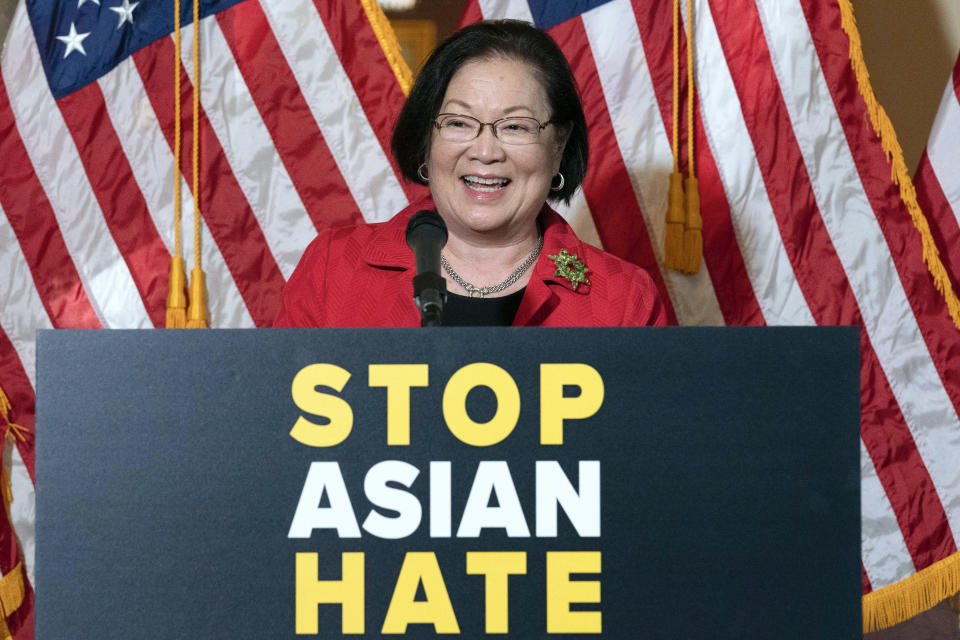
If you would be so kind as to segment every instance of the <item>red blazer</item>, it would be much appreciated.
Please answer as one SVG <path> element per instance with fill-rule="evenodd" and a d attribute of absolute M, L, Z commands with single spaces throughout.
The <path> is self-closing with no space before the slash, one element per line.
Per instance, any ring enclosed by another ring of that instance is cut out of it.
<path fill-rule="evenodd" d="M 275 327 L 316 327 L 339 328 L 384 327 L 420 327 L 420 315 L 413 299 L 412 277 L 415 273 L 414 255 L 405 243 L 405 228 L 410 217 L 418 210 L 435 208 L 430 198 L 409 206 L 387 222 L 330 228 L 322 232 L 309 246 L 284 289 L 281 309 L 274 323 Z M 539 219 L 544 230 L 544 245 L 513 322 L 514 326 L 619 326 L 666 325 L 666 316 L 651 277 L 643 269 L 580 241 L 566 222 L 555 212 L 545 205 Z M 580 284 L 575 291 L 568 279 L 554 275 L 556 268 L 549 254 L 557 255 L 563 248 L 585 263 L 590 284 Z"/>

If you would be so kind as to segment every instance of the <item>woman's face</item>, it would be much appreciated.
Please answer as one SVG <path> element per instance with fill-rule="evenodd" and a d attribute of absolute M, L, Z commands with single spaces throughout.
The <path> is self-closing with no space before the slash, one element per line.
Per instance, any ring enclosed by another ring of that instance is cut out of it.
<path fill-rule="evenodd" d="M 427 163 L 427 175 L 434 200 L 452 235 L 465 239 L 469 238 L 508 242 L 513 238 L 528 234 L 549 192 L 552 178 L 558 171 L 567 135 L 552 124 L 541 130 L 538 142 L 523 145 L 505 144 L 495 137 L 491 127 L 485 125 L 477 138 L 462 143 L 441 139 L 434 127 Z M 482 122 L 492 122 L 508 116 L 527 116 L 545 124 L 552 116 L 544 89 L 527 64 L 510 58 L 478 59 L 464 64 L 450 80 L 439 112 L 471 116 Z"/>

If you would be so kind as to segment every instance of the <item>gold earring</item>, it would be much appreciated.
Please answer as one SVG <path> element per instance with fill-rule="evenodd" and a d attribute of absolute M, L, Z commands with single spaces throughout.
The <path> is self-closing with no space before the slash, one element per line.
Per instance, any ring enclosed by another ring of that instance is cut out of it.
<path fill-rule="evenodd" d="M 560 181 L 559 185 L 550 187 L 551 191 L 561 191 L 565 185 L 565 181 L 564 177 L 562 173 L 558 172 L 558 174 Z"/>

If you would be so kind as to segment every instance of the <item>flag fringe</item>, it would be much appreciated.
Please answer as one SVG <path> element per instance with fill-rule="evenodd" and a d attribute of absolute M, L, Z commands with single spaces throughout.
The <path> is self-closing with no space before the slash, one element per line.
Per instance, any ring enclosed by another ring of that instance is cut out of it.
<path fill-rule="evenodd" d="M 0 417 L 3 421 L 3 433 L 0 442 L 0 455 L 8 441 L 15 446 L 17 437 L 22 441 L 26 441 L 25 433 L 26 429 L 13 421 L 11 415 L 12 405 L 1 386 L 0 389 Z M 10 474 L 0 459 L 0 491 L 9 520 L 10 518 L 10 506 L 13 501 L 13 495 Z"/>
<path fill-rule="evenodd" d="M 896 625 L 929 609 L 960 592 L 960 550 L 947 557 L 893 584 L 864 595 L 862 599 L 863 613 L 863 632 L 868 633 Z"/>
<path fill-rule="evenodd" d="M 0 417 L 2 417 L 5 423 L 6 436 L 19 438 L 22 441 L 26 441 L 25 433 L 28 432 L 26 428 L 12 421 L 11 415 L 12 409 L 12 405 L 2 387 L 0 387 Z"/>
<path fill-rule="evenodd" d="M 9 421 L 9 413 L 12 409 L 12 405 L 9 400 L 2 388 L 0 386 L 0 414 L 4 419 Z"/>
<path fill-rule="evenodd" d="M 378 4 L 377 0 L 360 0 L 369 22 L 377 38 L 387 60 L 397 79 L 399 85 L 404 95 L 408 95 L 413 83 L 413 73 L 401 55 L 401 47 L 388 19 Z"/>
<path fill-rule="evenodd" d="M 22 604 L 26 595 L 26 590 L 23 575 L 23 564 L 22 559 L 9 573 L 0 577 L 0 640 L 12 640 L 13 637 L 5 619 L 18 609 Z"/>
<path fill-rule="evenodd" d="M 926 219 L 917 201 L 916 191 L 908 170 L 892 123 L 875 96 L 863 56 L 860 36 L 857 29 L 851 0 L 838 0 L 841 16 L 841 24 L 850 41 L 849 50 L 850 62 L 856 76 L 859 91 L 866 103 L 872 126 L 881 140 L 882 147 L 891 165 L 891 176 L 893 183 L 899 186 L 901 198 L 908 210 L 914 225 L 921 237 L 923 258 L 933 279 L 936 288 L 944 298 L 951 318 L 956 328 L 960 330 L 960 302 L 954 290 L 949 276 L 940 259 L 940 255 Z"/>
<path fill-rule="evenodd" d="M 26 593 L 25 583 L 23 575 L 23 562 L 21 559 L 17 564 L 10 572 L 0 577 L 0 615 L 4 620 L 8 617 L 20 607 L 24 600 Z"/>

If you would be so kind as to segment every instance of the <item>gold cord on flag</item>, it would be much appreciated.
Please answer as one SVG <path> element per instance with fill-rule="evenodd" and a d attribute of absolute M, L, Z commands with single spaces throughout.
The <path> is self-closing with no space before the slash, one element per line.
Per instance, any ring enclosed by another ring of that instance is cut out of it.
<path fill-rule="evenodd" d="M 166 305 L 166 328 L 185 328 L 187 303 L 186 292 L 186 274 L 180 241 L 181 231 L 181 193 L 179 160 L 181 153 L 181 90 L 180 67 L 181 45 L 180 20 L 180 0 L 174 0 L 174 36 L 175 50 L 174 73 L 174 92 L 175 96 L 174 113 L 174 252 L 171 262 Z"/>
<path fill-rule="evenodd" d="M 692 275 L 698 272 L 702 259 L 702 223 L 698 185 L 695 173 L 694 139 L 694 95 L 692 5 L 693 0 L 687 0 L 686 40 L 687 48 L 687 111 L 688 174 L 685 180 L 680 170 L 679 142 L 680 138 L 680 65 L 679 44 L 680 0 L 673 0 L 673 74 L 672 137 L 673 170 L 669 178 L 664 255 L 664 265 L 673 270 Z"/>
<path fill-rule="evenodd" d="M 881 144 L 891 165 L 891 179 L 899 187 L 900 195 L 909 212 L 914 225 L 921 237 L 923 259 L 932 277 L 936 288 L 944 298 L 951 318 L 955 326 L 960 330 L 960 302 L 954 290 L 948 273 L 943 265 L 927 220 L 918 204 L 915 189 L 904 159 L 903 154 L 891 121 L 874 94 L 863 57 L 860 35 L 857 29 L 851 0 L 839 0 L 842 27 L 850 40 L 849 51 L 850 63 L 855 73 L 860 94 L 866 102 L 872 126 L 881 140 Z M 956 576 L 956 590 L 960 590 L 960 572 Z"/>
<path fill-rule="evenodd" d="M 171 259 L 171 264 L 166 311 L 166 328 L 205 328 L 209 325 L 206 301 L 205 274 L 202 269 L 200 245 L 200 223 L 199 120 L 200 66 L 199 55 L 199 0 L 193 0 L 193 109 L 192 132 L 192 162 L 194 225 L 194 267 L 191 271 L 190 293 L 188 306 L 186 271 L 180 242 L 182 218 L 181 203 L 181 177 L 179 164 L 182 150 L 182 117 L 181 113 L 182 93 L 180 74 L 181 52 L 181 27 L 180 0 L 174 0 L 174 91 L 175 95 L 174 116 L 174 255 Z"/>
<path fill-rule="evenodd" d="M 193 78 L 194 82 L 193 101 L 193 133 L 192 156 L 193 185 L 194 225 L 194 267 L 191 271 L 189 305 L 187 311 L 187 328 L 208 328 L 208 321 L 206 298 L 205 275 L 202 269 L 200 245 L 200 212 L 199 137 L 199 98 L 201 83 L 200 73 L 199 32 L 199 0 L 193 0 Z"/>
<path fill-rule="evenodd" d="M 687 107 L 688 175 L 685 181 L 685 210 L 683 255 L 684 273 L 693 274 L 698 273 L 702 260 L 703 251 L 702 244 L 702 222 L 697 178 L 695 172 L 694 138 L 695 134 L 694 107 L 693 29 L 693 0 L 687 0 L 686 38 L 687 42 Z"/>
<path fill-rule="evenodd" d="M 673 158 L 673 170 L 670 175 L 667 206 L 664 254 L 664 264 L 668 268 L 682 272 L 683 262 L 683 244 L 685 213 L 684 209 L 683 178 L 680 172 L 679 147 L 679 24 L 680 0 L 674 0 L 672 18 L 672 44 L 673 80 L 672 103 L 672 135 L 671 146 Z"/>

